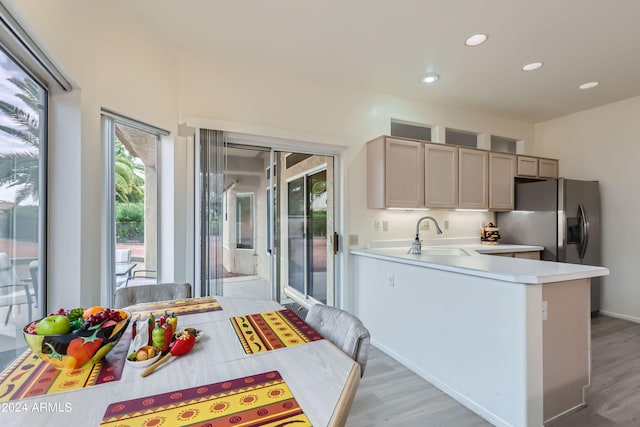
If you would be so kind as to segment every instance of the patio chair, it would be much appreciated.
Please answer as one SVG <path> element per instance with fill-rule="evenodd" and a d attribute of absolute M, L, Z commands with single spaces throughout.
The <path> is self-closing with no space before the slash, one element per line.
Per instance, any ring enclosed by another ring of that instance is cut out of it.
<path fill-rule="evenodd" d="M 15 272 L 13 264 L 6 253 L 0 253 L 0 307 L 9 307 L 5 320 L 5 325 L 7 324 L 14 305 L 18 306 L 26 304 L 28 308 L 28 320 L 32 321 L 32 294 L 29 283 L 20 280 Z"/>
<path fill-rule="evenodd" d="M 143 270 L 138 270 L 134 271 L 132 276 L 130 280 L 131 286 L 136 286 L 146 284 L 153 284 L 157 283 L 157 271 L 155 270 L 141 269 Z"/>
<path fill-rule="evenodd" d="M 132 265 L 131 260 L 131 249 L 116 249 L 115 252 L 116 278 L 116 288 L 125 287 L 127 286 L 129 280 L 131 279 L 132 275 L 131 271 L 135 265 Z M 126 273 L 122 274 L 118 274 L 118 270 L 122 269 Z"/>
<path fill-rule="evenodd" d="M 361 371 L 361 376 L 363 376 L 367 361 L 370 344 L 370 335 L 368 331 L 357 317 L 343 310 L 333 307 L 320 304 L 316 304 L 311 306 L 305 319 L 306 323 L 339 348 L 346 354 L 360 365 Z"/>
<path fill-rule="evenodd" d="M 38 298 L 39 284 L 38 280 L 39 266 L 39 262 L 36 260 L 30 262 L 29 268 L 34 298 L 34 307 L 38 307 Z"/>
<path fill-rule="evenodd" d="M 191 298 L 192 292 L 190 283 L 164 283 L 160 284 L 153 284 L 128 287 L 124 287 L 116 289 L 115 300 L 115 308 L 121 308 L 126 307 L 134 304 L 146 302 L 163 301 L 177 299 Z"/>

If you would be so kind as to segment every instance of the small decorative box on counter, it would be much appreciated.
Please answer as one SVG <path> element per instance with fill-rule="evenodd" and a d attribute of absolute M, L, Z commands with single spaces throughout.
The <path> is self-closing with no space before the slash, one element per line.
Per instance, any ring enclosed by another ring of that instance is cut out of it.
<path fill-rule="evenodd" d="M 486 226 L 481 228 L 481 244 L 498 244 L 500 239 L 499 228 L 494 226 L 493 222 L 489 222 Z"/>

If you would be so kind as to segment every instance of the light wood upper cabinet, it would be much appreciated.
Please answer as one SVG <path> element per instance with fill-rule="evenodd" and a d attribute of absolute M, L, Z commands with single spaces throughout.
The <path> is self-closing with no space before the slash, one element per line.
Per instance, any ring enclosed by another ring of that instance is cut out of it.
<path fill-rule="evenodd" d="M 488 209 L 488 151 L 463 148 L 459 148 L 458 154 L 459 158 L 459 178 L 458 207 L 468 209 Z"/>
<path fill-rule="evenodd" d="M 424 147 L 425 151 L 425 206 L 435 208 L 453 208 L 457 207 L 458 201 L 458 148 L 454 146 L 448 146 L 444 144 L 430 144 L 426 143 Z"/>
<path fill-rule="evenodd" d="M 534 157 L 524 156 L 517 156 L 517 175 L 527 177 L 538 177 L 538 159 Z"/>
<path fill-rule="evenodd" d="M 530 156 L 517 156 L 517 176 L 535 178 L 558 178 L 558 160 L 534 157 Z"/>
<path fill-rule="evenodd" d="M 367 208 L 405 207 L 409 208 L 424 207 L 424 144 L 420 142 L 390 138 L 384 136 L 368 142 L 367 153 Z"/>
<path fill-rule="evenodd" d="M 558 167 L 557 160 L 518 155 L 387 136 L 382 136 L 367 143 L 367 207 L 371 209 L 376 208 L 429 208 L 452 209 L 456 208 L 471 209 L 512 210 L 514 206 L 514 177 L 533 178 L 531 179 L 557 177 Z"/>
<path fill-rule="evenodd" d="M 514 207 L 514 179 L 516 172 L 516 156 L 510 154 L 494 152 L 489 152 L 489 209 L 496 210 L 512 210 Z"/>
<path fill-rule="evenodd" d="M 552 159 L 538 158 L 538 176 L 541 178 L 558 178 L 558 160 Z"/>

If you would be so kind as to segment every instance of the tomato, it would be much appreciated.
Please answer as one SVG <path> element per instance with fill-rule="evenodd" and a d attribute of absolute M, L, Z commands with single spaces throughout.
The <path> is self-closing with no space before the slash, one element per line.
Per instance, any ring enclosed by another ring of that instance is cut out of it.
<path fill-rule="evenodd" d="M 93 306 L 86 309 L 83 314 L 83 318 L 86 319 L 92 315 L 93 314 L 104 311 L 105 310 L 103 307 L 97 306 Z"/>
<path fill-rule="evenodd" d="M 103 340 L 102 338 L 97 338 L 98 329 L 97 328 L 92 336 L 85 338 L 81 337 L 73 339 L 69 344 L 67 350 L 67 354 L 75 358 L 76 361 L 75 368 L 78 368 L 82 366 L 95 355 L 102 344 Z"/>

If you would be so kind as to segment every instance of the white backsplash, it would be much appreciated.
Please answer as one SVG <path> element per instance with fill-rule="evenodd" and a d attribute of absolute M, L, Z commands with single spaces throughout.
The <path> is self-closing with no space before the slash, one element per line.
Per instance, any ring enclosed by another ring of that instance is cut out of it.
<path fill-rule="evenodd" d="M 419 219 L 424 216 L 431 216 L 436 219 L 443 233 L 438 236 L 433 222 L 429 221 L 429 230 L 420 230 L 420 239 L 429 244 L 450 243 L 461 243 L 460 239 L 480 240 L 480 228 L 490 221 L 495 222 L 495 215 L 491 212 L 478 212 L 472 211 L 466 212 L 439 210 L 406 211 L 400 210 L 376 210 L 368 209 L 365 216 L 359 224 L 360 240 L 358 247 L 371 247 L 371 242 L 388 241 L 409 242 L 415 238 L 416 224 Z M 380 222 L 380 230 L 375 229 L 376 221 Z M 387 231 L 383 230 L 386 221 Z M 444 227 L 448 221 L 448 228 Z"/>

